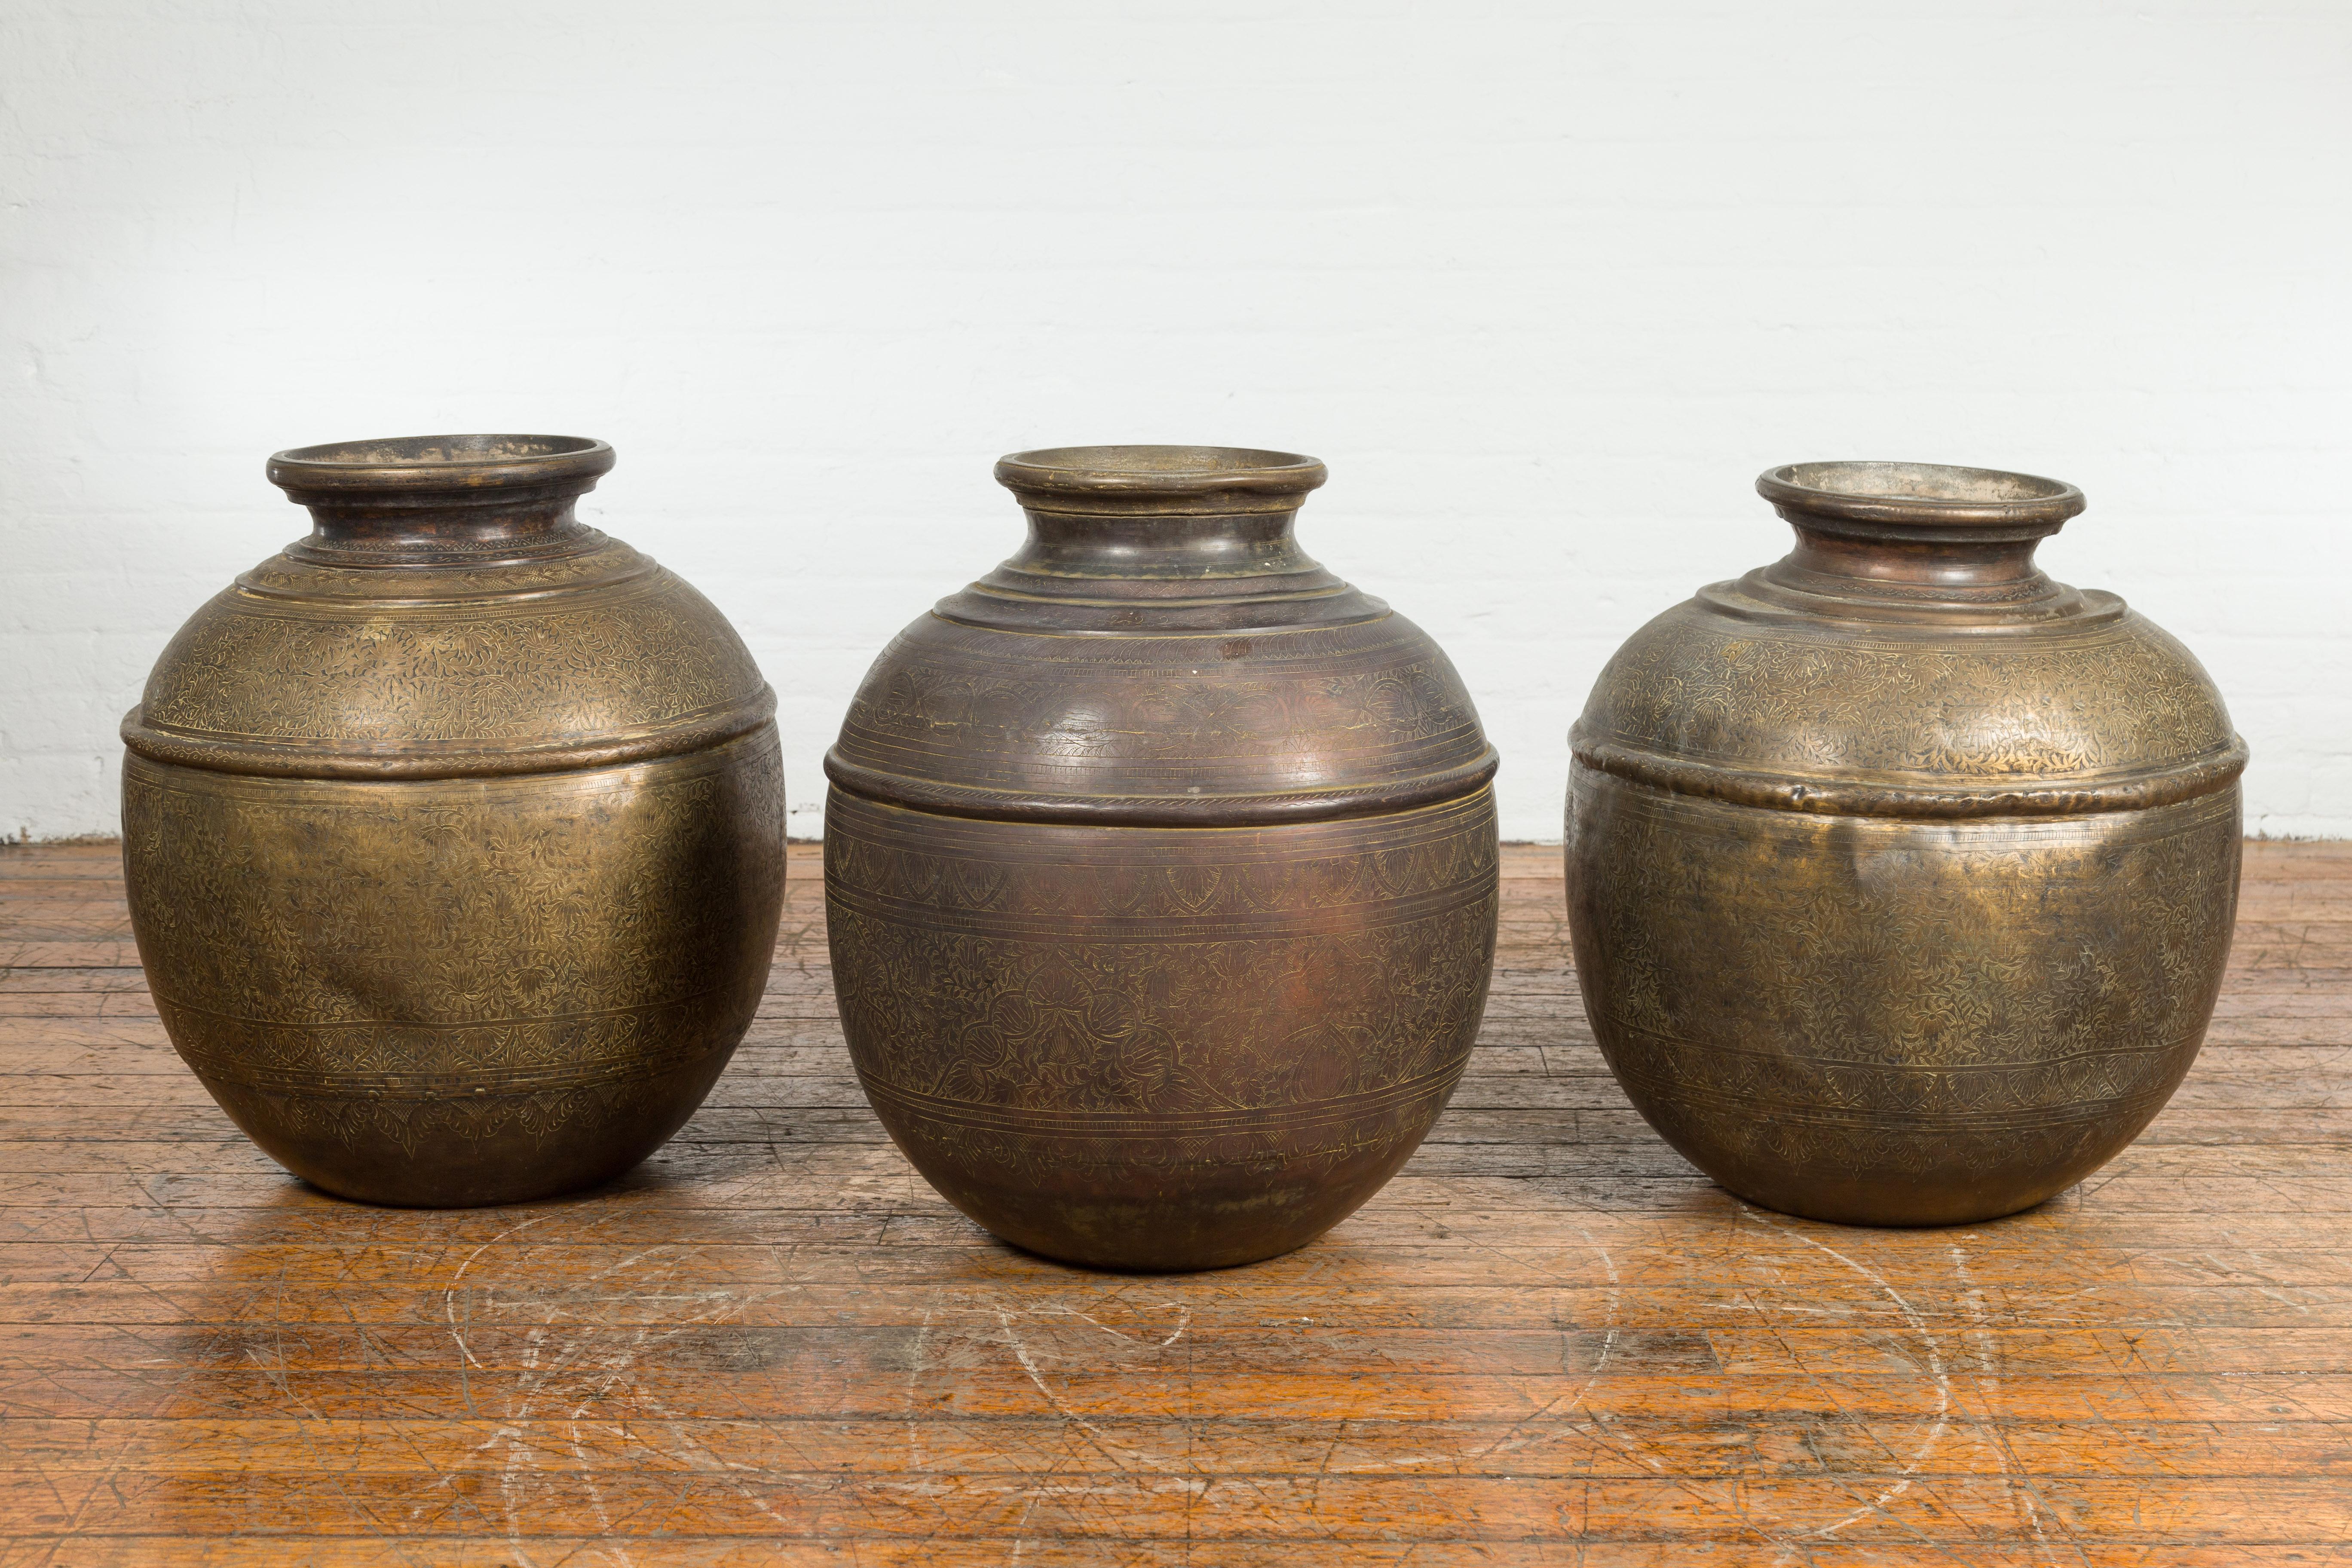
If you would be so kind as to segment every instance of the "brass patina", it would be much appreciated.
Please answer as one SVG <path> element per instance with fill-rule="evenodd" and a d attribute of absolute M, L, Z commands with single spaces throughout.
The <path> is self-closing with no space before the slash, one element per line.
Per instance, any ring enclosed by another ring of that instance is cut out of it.
<path fill-rule="evenodd" d="M 727 1063 L 764 990 L 782 900 L 783 797 L 772 697 L 741 641 L 709 601 L 646 557 L 575 520 L 574 503 L 614 462 L 604 442 L 537 436 L 460 436 L 377 441 L 279 452 L 268 475 L 312 514 L 315 530 L 204 605 L 170 643 L 125 723 L 124 852 L 132 921 L 157 1007 L 176 1047 L 229 1115 L 275 1160 L 323 1189 L 368 1201 L 427 1206 L 513 1202 L 585 1186 L 626 1171 L 685 1122 Z"/>
<path fill-rule="evenodd" d="M 1123 1268 L 1186 1269 L 1244 1263 L 1302 1246 L 1359 1206 L 1410 1156 L 1453 1092 L 1482 1016 L 1496 930 L 1496 758 L 1454 668 L 1423 632 L 1309 561 L 1292 536 L 1296 510 L 1326 473 L 1313 458 L 1251 449 L 1127 447 L 1025 452 L 996 467 L 1026 511 L 1029 540 L 1017 555 L 908 627 L 873 665 L 827 761 L 826 888 L 835 980 L 852 1057 L 875 1110 L 918 1170 L 966 1214 L 1009 1242 L 1073 1262 Z"/>
<path fill-rule="evenodd" d="M 2025 475 L 1923 465 L 1834 461 L 1773 468 L 1757 485 L 1798 535 L 1790 555 L 1664 613 L 1635 635 L 1607 666 L 1574 732 L 1566 863 L 1577 970 L 1601 1051 L 1635 1106 L 1676 1149 L 1732 1193 L 1776 1209 L 1848 1224 L 1927 1225 L 1988 1220 L 2047 1200 L 2120 1152 L 2163 1107 L 2194 1058 L 2214 1005 L 2231 941 L 2240 864 L 2240 774 L 2247 756 L 2213 684 L 2189 651 L 2110 594 L 2062 586 L 2033 565 L 2034 546 L 2084 505 L 2074 486 Z"/>

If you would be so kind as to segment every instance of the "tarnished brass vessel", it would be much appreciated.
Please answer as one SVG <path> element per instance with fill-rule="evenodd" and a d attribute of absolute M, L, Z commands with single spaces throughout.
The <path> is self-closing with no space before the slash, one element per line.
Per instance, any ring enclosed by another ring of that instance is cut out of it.
<path fill-rule="evenodd" d="M 574 519 L 574 503 L 614 462 L 604 442 L 539 436 L 459 436 L 365 442 L 278 453 L 268 476 L 313 515 L 313 533 L 238 578 L 175 635 L 124 723 L 123 848 L 134 931 L 159 1012 L 178 1050 L 236 1122 L 279 1163 L 326 1190 L 366 1201 L 431 1206 L 515 1202 L 589 1185 L 627 1170 L 676 1131 L 709 1092 L 754 1013 L 769 970 L 782 889 L 781 761 L 771 693 L 740 640 L 709 602 L 656 563 Z"/>
<path fill-rule="evenodd" d="M 1757 483 L 1798 536 L 1790 555 L 1664 613 L 1636 634 L 1606 667 L 1574 731 L 1566 869 L 1577 967 L 1591 1021 L 1610 1066 L 1638 1109 L 1675 1148 L 1730 1192 L 1776 1209 L 1837 1222 L 1899 1226 L 1974 1222 L 2040 1204 L 2118 1153 L 2162 1108 L 2192 1062 L 2214 1005 L 2231 941 L 2241 855 L 2238 778 L 2247 756 L 2210 679 L 2183 647 L 2109 594 L 2059 585 L 2033 565 L 2034 546 L 2084 506 L 2074 486 L 2027 475 L 1912 464 L 1833 461 L 1774 468 Z"/>
<path fill-rule="evenodd" d="M 1023 551 L 908 627 L 873 665 L 827 760 L 826 889 L 835 980 L 851 1054 L 875 1110 L 918 1170 L 976 1222 L 1024 1248 L 1095 1267 L 1180 1270 L 1244 1263 L 1300 1247 L 1354 1210 L 1401 1166 L 1441 1111 L 1465 1064 L 1485 1002 L 1498 911 L 1492 752 L 1455 670 L 1423 632 L 1309 561 L 1292 537 L 1295 512 L 1326 469 L 1289 453 L 1129 446 L 1021 453 L 996 467 L 1029 521 Z"/>

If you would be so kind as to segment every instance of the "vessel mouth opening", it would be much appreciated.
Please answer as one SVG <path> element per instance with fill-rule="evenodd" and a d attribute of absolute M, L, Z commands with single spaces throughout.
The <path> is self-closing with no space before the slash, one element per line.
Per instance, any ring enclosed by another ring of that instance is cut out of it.
<path fill-rule="evenodd" d="M 269 480 L 292 491 L 334 491 L 459 489 L 550 483 L 567 479 L 593 480 L 614 467 L 614 449 L 604 441 L 581 437 L 524 434 L 454 434 L 353 440 L 288 449 L 273 455 L 267 468 Z"/>
<path fill-rule="evenodd" d="M 520 459 L 562 457 L 590 451 L 604 444 L 586 437 L 530 435 L 478 434 L 413 437 L 332 443 L 287 450 L 275 455 L 279 459 L 308 464 L 364 466 L 456 465 L 509 462 Z"/>
<path fill-rule="evenodd" d="M 1046 470 L 1072 481 L 1096 480 L 1108 482 L 1176 481 L 1195 478 L 1225 481 L 1243 475 L 1287 475 L 1297 477 L 1322 470 L 1323 465 L 1313 458 L 1288 452 L 1252 448 L 1171 445 L 1130 445 L 1047 448 L 1011 454 L 1001 460 L 1004 466 Z"/>
<path fill-rule="evenodd" d="M 2058 524 L 2084 509 L 2083 492 L 2064 481 L 2023 473 L 1969 467 L 1898 461 L 1845 460 L 1799 463 L 1769 469 L 1758 479 L 1758 490 L 1780 508 L 1814 514 L 1885 522 L 1935 524 Z"/>
<path fill-rule="evenodd" d="M 1033 510 L 1076 510 L 1087 501 L 1110 504 L 1114 510 L 1218 510 L 1216 502 L 1232 501 L 1242 510 L 1295 509 L 1297 499 L 1326 482 L 1326 467 L 1315 458 L 1278 450 L 1204 446 L 1137 444 L 1036 449 L 1007 455 L 997 463 L 994 476 Z"/>

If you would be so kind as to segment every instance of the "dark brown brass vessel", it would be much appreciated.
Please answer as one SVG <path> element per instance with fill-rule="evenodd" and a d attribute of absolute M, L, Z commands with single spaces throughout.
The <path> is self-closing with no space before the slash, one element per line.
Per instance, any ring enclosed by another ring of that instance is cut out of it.
<path fill-rule="evenodd" d="M 313 532 L 245 574 L 195 614 L 168 646 L 125 723 L 124 854 L 133 928 L 159 1012 L 178 1050 L 236 1123 L 288 1169 L 331 1193 L 389 1205 L 459 1205 L 522 1201 L 596 1184 L 635 1164 L 686 1121 L 728 1062 L 763 992 L 781 907 L 783 800 L 772 697 L 743 644 L 709 602 L 652 560 L 575 520 L 573 504 L 614 462 L 604 442 L 541 436 L 454 436 L 362 442 L 278 453 L 268 476 L 313 515 Z"/>
<path fill-rule="evenodd" d="M 2042 1203 L 2115 1156 L 2158 1114 L 2193 1061 L 2213 1007 L 2231 942 L 2240 865 L 2240 775 L 2247 756 L 2211 681 L 2187 649 L 2109 594 L 2062 586 L 2033 565 L 2035 545 L 2084 506 L 2074 486 L 2022 474 L 1900 463 L 1828 461 L 1770 469 L 1757 487 L 1796 531 L 1797 548 L 1781 562 L 1705 590 L 1638 631 L 1606 667 L 1573 733 L 1566 870 L 1578 975 L 1602 1053 L 1635 1106 L 1679 1152 L 1738 1196 L 1823 1220 L 1897 1226 L 1981 1221 Z"/>
<path fill-rule="evenodd" d="M 1009 1242 L 1063 1259 L 1111 1268 L 1191 1269 L 1244 1263 L 1300 1247 L 1357 1208 L 1410 1156 L 1453 1092 L 1482 1016 L 1497 921 L 1494 754 L 1453 666 L 1423 631 L 1308 560 L 1293 537 L 1294 514 L 1326 469 L 1294 454 L 1217 447 L 1118 447 L 1029 452 L 1003 459 L 995 473 L 1025 509 L 1029 539 L 1017 555 L 908 627 L 873 665 L 827 760 L 826 889 L 835 981 L 852 1057 L 875 1110 L 917 1169 L 965 1214 Z"/>

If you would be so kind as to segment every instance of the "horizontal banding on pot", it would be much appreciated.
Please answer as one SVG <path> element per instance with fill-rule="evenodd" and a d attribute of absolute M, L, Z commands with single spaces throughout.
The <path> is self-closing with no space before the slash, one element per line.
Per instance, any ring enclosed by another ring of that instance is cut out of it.
<path fill-rule="evenodd" d="M 430 435 L 339 442 L 283 450 L 268 458 L 268 479 L 296 496 L 419 490 L 467 490 L 490 487 L 537 486 L 568 480 L 592 480 L 613 468 L 616 456 L 609 443 L 587 437 L 520 434 Z"/>
<path fill-rule="evenodd" d="M 118 732 L 128 750 L 155 762 L 216 772 L 289 779 L 378 781 L 503 776 L 578 771 L 636 763 L 713 748 L 772 723 L 777 700 L 765 685 L 749 701 L 597 735 L 574 736 L 528 746 L 391 743 L 369 750 L 345 742 L 331 752 L 310 739 L 279 741 L 233 739 L 147 725 L 142 705 L 127 712 Z"/>
<path fill-rule="evenodd" d="M 1674 794 L 1754 807 L 1820 815 L 1941 819 L 2030 816 L 2067 816 L 2149 809 L 2217 792 L 2232 784 L 2247 765 L 2248 749 L 2241 738 L 2216 753 L 2177 764 L 2092 779 L 2041 779 L 2009 786 L 1975 782 L 1957 787 L 1825 778 L 1801 778 L 1671 757 L 1571 732 L 1571 752 L 1575 763 L 1601 773 Z"/>
<path fill-rule="evenodd" d="M 1096 515 L 1128 512 L 1205 515 L 1296 510 L 1305 495 L 1325 483 L 1328 472 L 1319 460 L 1298 454 L 1260 449 L 1188 446 L 1136 445 L 1047 448 L 1007 455 L 996 464 L 994 475 L 1028 510 Z"/>
<path fill-rule="evenodd" d="M 829 750 L 824 763 L 828 780 L 838 788 L 879 803 L 938 815 L 992 820 L 1131 826 L 1236 827 L 1320 821 L 1408 810 L 1456 799 L 1486 786 L 1499 768 L 1499 754 L 1490 746 L 1469 763 L 1431 774 L 1353 786 L 1245 795 L 1083 796 L 1011 791 L 909 777 L 861 765 L 842 758 L 838 747 Z"/>

